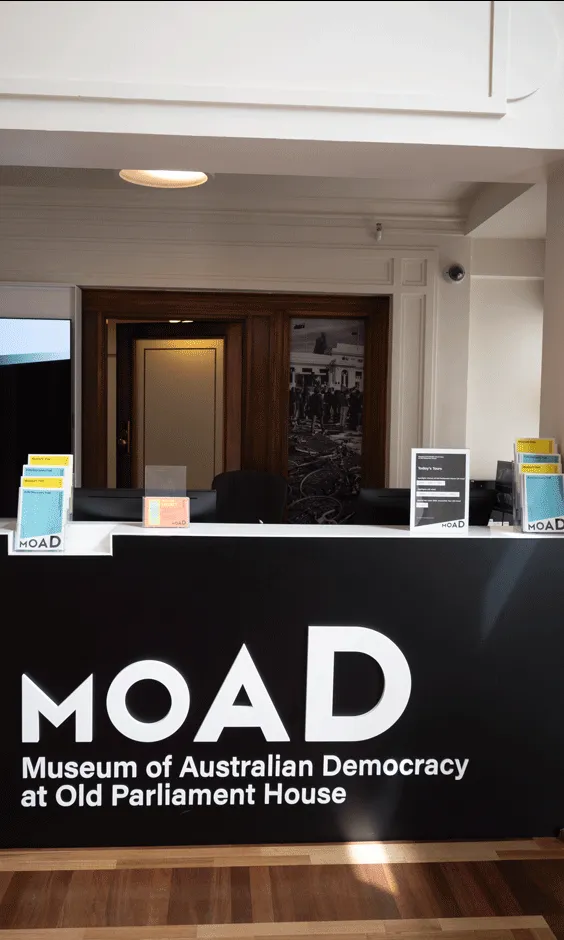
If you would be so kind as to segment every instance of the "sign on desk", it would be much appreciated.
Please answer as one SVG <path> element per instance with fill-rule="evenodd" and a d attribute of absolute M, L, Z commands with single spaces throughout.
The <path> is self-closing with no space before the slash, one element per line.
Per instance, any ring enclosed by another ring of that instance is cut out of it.
<path fill-rule="evenodd" d="M 442 534 L 455 534 L 467 532 L 469 524 L 469 451 L 462 449 L 430 449 L 418 448 L 412 450 L 410 526 L 412 530 L 423 530 L 427 532 L 438 532 Z"/>

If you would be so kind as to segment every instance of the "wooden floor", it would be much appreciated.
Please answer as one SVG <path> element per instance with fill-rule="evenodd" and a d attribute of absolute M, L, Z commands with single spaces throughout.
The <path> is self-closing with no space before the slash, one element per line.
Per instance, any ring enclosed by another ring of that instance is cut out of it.
<path fill-rule="evenodd" d="M 0 940 L 193 940 L 270 940 L 310 938 L 314 940 L 375 940 L 382 936 L 453 940 L 564 940 L 564 844 L 554 839 L 506 843 L 372 844 L 232 848 L 114 849 L 0 852 Z"/>

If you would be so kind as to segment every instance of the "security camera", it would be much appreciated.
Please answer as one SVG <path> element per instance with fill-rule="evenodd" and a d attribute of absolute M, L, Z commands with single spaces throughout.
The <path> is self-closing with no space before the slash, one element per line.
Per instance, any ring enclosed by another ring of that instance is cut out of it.
<path fill-rule="evenodd" d="M 451 264 L 444 272 L 444 276 L 446 280 L 452 283 L 459 283 L 465 278 L 466 274 L 465 268 L 459 264 Z"/>

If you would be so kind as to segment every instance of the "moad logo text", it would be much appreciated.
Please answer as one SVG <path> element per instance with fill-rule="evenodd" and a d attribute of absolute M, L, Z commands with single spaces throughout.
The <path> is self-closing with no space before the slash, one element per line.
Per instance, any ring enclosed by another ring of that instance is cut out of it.
<path fill-rule="evenodd" d="M 560 517 L 555 519 L 544 520 L 536 522 L 528 523 L 527 527 L 527 531 L 548 531 L 546 532 L 564 531 L 564 518 Z"/>
<path fill-rule="evenodd" d="M 48 537 L 21 539 L 18 540 L 18 549 L 21 550 L 25 549 L 40 550 L 58 549 L 61 545 L 61 538 L 56 535 L 52 535 Z"/>
<path fill-rule="evenodd" d="M 382 633 L 363 627 L 317 627 L 309 627 L 307 663 L 305 741 L 362 741 L 378 736 L 398 721 L 407 706 L 411 690 L 411 675 L 408 663 L 398 646 Z M 113 680 L 107 693 L 106 706 L 110 721 L 120 733 L 131 740 L 142 742 L 156 742 L 168 738 L 180 729 L 187 717 L 190 706 L 190 692 L 185 679 L 177 669 L 161 661 L 145 660 L 128 665 Z M 194 738 L 194 742 L 217 742 L 224 728 L 260 728 L 268 742 L 290 741 L 287 732 L 247 647 L 243 644 Z M 22 743 L 34 743 L 40 741 L 40 715 L 57 728 L 74 714 L 76 742 L 93 741 L 93 675 L 88 676 L 63 702 L 57 703 L 25 673 L 22 677 Z M 354 716 L 333 715 L 333 696 L 335 655 L 340 652 L 363 653 L 378 662 L 384 676 L 384 691 L 379 701 L 366 713 Z M 168 690 L 171 700 L 169 712 L 158 721 L 144 722 L 132 716 L 126 705 L 127 694 L 135 683 L 149 679 L 159 682 Z M 251 703 L 246 705 L 235 704 L 242 689 Z"/>

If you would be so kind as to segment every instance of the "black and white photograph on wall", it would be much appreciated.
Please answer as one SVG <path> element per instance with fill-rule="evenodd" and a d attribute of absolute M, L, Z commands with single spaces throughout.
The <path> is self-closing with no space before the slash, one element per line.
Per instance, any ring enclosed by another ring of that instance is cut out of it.
<path fill-rule="evenodd" d="M 289 491 L 288 522 L 295 524 L 344 524 L 352 520 L 360 484 L 363 416 L 365 330 L 363 321 L 354 319 L 295 318 L 291 320 L 289 408 Z"/>

